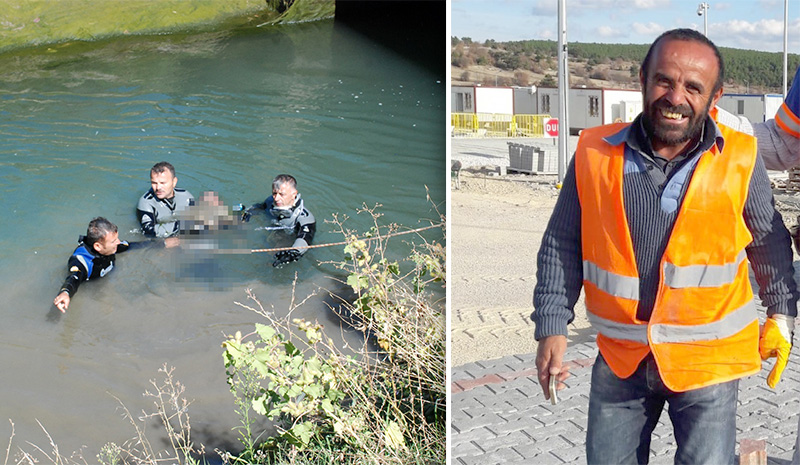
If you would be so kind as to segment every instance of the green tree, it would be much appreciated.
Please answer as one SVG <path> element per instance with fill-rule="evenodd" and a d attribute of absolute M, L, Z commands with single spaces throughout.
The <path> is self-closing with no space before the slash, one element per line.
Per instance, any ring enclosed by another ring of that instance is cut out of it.
<path fill-rule="evenodd" d="M 554 80 L 553 76 L 549 75 L 545 75 L 543 79 L 539 81 L 539 86 L 544 87 L 556 87 L 557 85 L 556 81 Z"/>

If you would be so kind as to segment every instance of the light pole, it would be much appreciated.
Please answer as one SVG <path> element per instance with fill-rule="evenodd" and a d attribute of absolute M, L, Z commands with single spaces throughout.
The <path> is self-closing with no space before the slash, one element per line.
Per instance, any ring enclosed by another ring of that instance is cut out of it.
<path fill-rule="evenodd" d="M 708 32 L 707 34 L 708 27 L 707 12 L 710 6 L 707 2 L 703 2 L 699 4 L 697 12 L 698 16 L 704 16 L 704 35 L 708 38 Z"/>
<path fill-rule="evenodd" d="M 568 151 L 569 147 L 569 127 L 568 108 L 569 80 L 568 57 L 567 35 L 566 20 L 566 0 L 559 0 L 558 27 L 558 76 L 559 98 L 559 133 L 558 140 L 559 144 L 558 157 L 558 180 L 559 186 L 563 181 L 566 173 L 567 161 L 569 157 Z"/>
<path fill-rule="evenodd" d="M 783 51 L 783 97 L 785 100 L 787 93 L 788 62 L 788 0 L 785 0 L 784 11 L 784 22 Z"/>

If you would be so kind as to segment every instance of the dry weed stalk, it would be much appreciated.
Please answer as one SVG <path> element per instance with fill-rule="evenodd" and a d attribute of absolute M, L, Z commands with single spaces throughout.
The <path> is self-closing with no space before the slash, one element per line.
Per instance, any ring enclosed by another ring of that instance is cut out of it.
<path fill-rule="evenodd" d="M 119 403 L 124 415 L 135 429 L 136 436 L 121 446 L 114 443 L 107 443 L 97 456 L 99 463 L 106 465 L 133 465 L 194 464 L 199 463 L 198 458 L 206 453 L 203 445 L 196 446 L 191 439 L 191 428 L 188 410 L 190 403 L 184 396 L 185 386 L 173 377 L 174 368 L 164 365 L 158 371 L 164 375 L 164 379 L 160 384 L 153 379 L 149 381 L 155 390 L 146 390 L 143 396 L 153 398 L 154 412 L 142 411 L 141 417 L 135 417 L 118 397 L 113 396 Z M 41 423 L 36 420 L 49 442 L 49 451 L 31 442 L 26 443 L 37 452 L 32 453 L 20 448 L 12 463 L 16 465 L 38 465 L 45 463 L 56 465 L 88 465 L 81 452 L 75 452 L 69 457 L 62 455 L 55 441 Z M 146 422 L 154 417 L 162 424 L 170 445 L 170 450 L 158 451 L 154 448 L 145 431 Z M 3 465 L 9 465 L 15 433 L 14 423 L 10 420 L 12 429 Z"/>
<path fill-rule="evenodd" d="M 89 465 L 80 452 L 75 452 L 69 457 L 64 456 L 60 453 L 57 445 L 45 427 L 37 419 L 37 423 L 44 433 L 47 438 L 50 448 L 50 452 L 45 451 L 44 449 L 37 445 L 28 441 L 27 444 L 32 447 L 41 454 L 44 458 L 40 458 L 31 453 L 19 448 L 13 463 L 16 465 L 38 465 L 41 463 L 50 463 L 56 465 Z M 13 440 L 15 436 L 15 427 L 13 421 L 9 420 L 11 427 L 11 432 L 5 456 L 4 465 L 7 465 L 11 454 Z"/>
<path fill-rule="evenodd" d="M 110 443 L 103 448 L 104 457 L 99 457 L 102 463 L 104 458 L 111 464 L 154 465 L 165 463 L 193 464 L 198 462 L 197 457 L 202 457 L 205 453 L 204 445 L 195 446 L 191 439 L 191 427 L 188 408 L 191 403 L 184 397 L 185 386 L 173 377 L 174 368 L 165 364 L 158 370 L 165 377 L 161 383 L 151 378 L 150 383 L 154 390 L 146 390 L 143 395 L 152 398 L 155 412 L 142 411 L 140 417 L 135 417 L 118 397 L 114 396 L 124 411 L 123 417 L 129 420 L 137 435 L 122 446 Z M 163 427 L 170 444 L 170 450 L 156 451 L 145 431 L 146 421 L 155 417 Z"/>

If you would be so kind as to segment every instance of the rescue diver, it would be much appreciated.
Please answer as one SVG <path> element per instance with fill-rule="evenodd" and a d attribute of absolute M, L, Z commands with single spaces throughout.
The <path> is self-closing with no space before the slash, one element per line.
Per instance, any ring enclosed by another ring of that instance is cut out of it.
<path fill-rule="evenodd" d="M 167 162 L 163 161 L 154 165 L 150 171 L 151 188 L 139 199 L 137 207 L 137 216 L 144 234 L 149 237 L 170 238 L 164 241 L 167 247 L 178 245 L 177 235 L 180 229 L 180 224 L 177 213 L 189 206 L 194 205 L 194 197 L 187 190 L 176 187 L 177 179 L 173 165 Z"/>
<path fill-rule="evenodd" d="M 58 295 L 54 300 L 54 305 L 64 314 L 68 308 L 71 300 L 82 282 L 103 277 L 114 268 L 116 253 L 122 253 L 133 247 L 147 242 L 131 243 L 119 240 L 118 227 L 105 218 L 97 217 L 90 221 L 86 235 L 79 238 L 79 244 L 70 257 L 68 263 L 69 274 L 62 285 Z"/>
<path fill-rule="evenodd" d="M 293 176 L 286 174 L 280 174 L 273 179 L 272 186 L 272 195 L 263 202 L 252 206 L 243 212 L 242 221 L 247 222 L 251 216 L 253 211 L 264 210 L 269 220 L 273 226 L 295 236 L 295 240 L 290 250 L 281 251 L 275 254 L 274 267 L 281 267 L 285 264 L 299 260 L 306 252 L 313 239 L 316 229 L 316 220 L 312 213 L 305 208 L 303 201 L 297 190 L 297 181 Z"/>

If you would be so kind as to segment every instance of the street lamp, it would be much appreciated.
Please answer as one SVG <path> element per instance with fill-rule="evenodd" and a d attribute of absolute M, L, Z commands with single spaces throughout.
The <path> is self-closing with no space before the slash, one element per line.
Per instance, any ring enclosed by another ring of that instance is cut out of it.
<path fill-rule="evenodd" d="M 566 0 L 559 0 L 558 5 L 559 10 L 558 17 L 558 73 L 559 103 L 559 132 L 558 141 L 559 145 L 558 158 L 558 178 L 559 188 L 564 179 L 566 172 L 568 156 L 569 124 L 569 108 L 568 97 L 570 88 L 569 83 L 568 53 L 566 19 Z"/>
<path fill-rule="evenodd" d="M 710 7 L 710 6 L 707 2 L 703 2 L 699 4 L 697 11 L 697 15 L 700 16 L 704 16 L 704 34 L 706 37 L 708 36 L 707 31 L 708 30 L 707 11 Z"/>
<path fill-rule="evenodd" d="M 788 0 L 785 0 L 784 5 L 784 25 L 783 46 L 783 96 L 785 100 L 787 93 L 788 60 Z"/>

